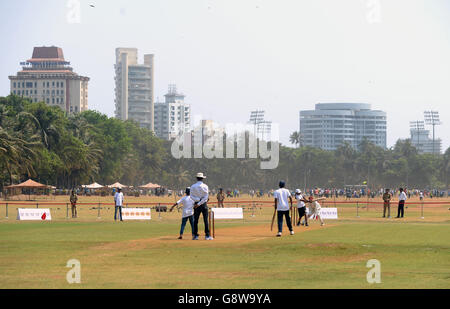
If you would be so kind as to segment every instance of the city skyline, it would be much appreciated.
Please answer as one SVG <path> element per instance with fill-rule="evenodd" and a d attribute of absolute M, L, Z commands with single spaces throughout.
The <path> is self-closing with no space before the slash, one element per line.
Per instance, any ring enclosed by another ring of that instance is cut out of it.
<path fill-rule="evenodd" d="M 67 22 L 67 1 L 43 1 L 39 4 L 24 0 L 16 3 L 2 3 L 0 13 L 4 26 L 0 31 L 8 46 L 0 62 L 0 95 L 5 96 L 9 94 L 8 76 L 18 71 L 20 61 L 28 59 L 30 48 L 37 46 L 58 46 L 64 49 L 65 56 L 76 64 L 77 70 L 90 77 L 89 108 L 114 117 L 114 49 L 120 46 L 134 46 L 146 52 L 155 54 L 155 97 L 163 95 L 168 84 L 176 83 L 189 96 L 193 115 L 200 114 L 206 119 L 213 119 L 222 125 L 228 122 L 247 122 L 248 111 L 258 108 L 265 109 L 273 121 L 280 124 L 281 142 L 289 146 L 289 135 L 298 129 L 298 111 L 312 109 L 318 102 L 366 102 L 386 112 L 388 116 L 388 148 L 399 139 L 410 138 L 409 122 L 423 117 L 423 110 L 440 110 L 443 126 L 437 127 L 436 136 L 442 139 L 444 151 L 450 146 L 450 115 L 448 106 L 450 95 L 446 89 L 450 81 L 448 21 L 450 5 L 444 1 L 397 1 L 393 3 L 381 1 L 381 20 L 367 21 L 368 8 L 365 1 L 353 1 L 338 6 L 330 1 L 283 1 L 278 4 L 267 1 L 249 1 L 245 3 L 217 1 L 193 1 L 186 4 L 181 1 L 157 2 L 150 4 L 139 4 L 140 11 L 133 2 L 117 1 L 95 1 L 95 8 L 90 9 L 87 1 L 81 1 L 81 19 L 79 24 Z M 21 26 L 33 13 L 43 17 L 52 16 L 53 22 L 25 27 Z M 147 29 L 130 33 L 130 29 L 140 25 Z M 150 11 L 150 21 L 138 19 Z M 280 23 L 263 23 L 269 17 Z M 167 16 L 176 16 L 168 22 Z"/>

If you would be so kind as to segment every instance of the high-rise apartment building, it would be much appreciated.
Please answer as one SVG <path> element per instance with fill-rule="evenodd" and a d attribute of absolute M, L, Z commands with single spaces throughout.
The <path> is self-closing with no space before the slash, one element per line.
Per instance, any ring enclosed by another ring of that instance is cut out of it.
<path fill-rule="evenodd" d="M 411 144 L 417 149 L 418 153 L 422 154 L 426 153 L 429 154 L 438 153 L 442 153 L 442 139 L 437 139 L 433 140 L 430 136 L 430 130 L 423 130 L 415 128 L 410 130 L 411 136 Z"/>
<path fill-rule="evenodd" d="M 185 95 L 177 92 L 176 85 L 169 85 L 168 93 L 165 96 L 165 102 L 156 102 L 154 108 L 155 114 L 154 118 L 155 128 L 155 133 L 160 139 L 171 140 L 186 132 L 189 132 L 191 128 L 191 108 L 189 104 L 185 103 Z"/>
<path fill-rule="evenodd" d="M 320 148 L 326 150 L 335 150 L 341 145 L 346 142 L 356 149 L 363 140 L 365 138 L 380 147 L 386 148 L 387 144 L 386 134 L 387 130 L 387 116 L 385 112 L 377 110 L 371 110 L 371 104 L 355 103 L 328 103 L 324 104 L 317 104 L 315 110 L 305 111 L 300 111 L 300 133 L 302 136 L 302 145 Z"/>
<path fill-rule="evenodd" d="M 130 119 L 136 121 L 140 126 L 154 131 L 154 124 L 153 120 L 154 110 L 154 55 L 150 54 L 144 55 L 144 64 L 138 64 L 138 50 L 135 48 L 116 48 L 115 81 L 115 104 L 116 108 L 115 113 L 115 117 L 124 121 Z"/>
<path fill-rule="evenodd" d="M 11 93 L 17 95 L 29 98 L 33 102 L 44 102 L 52 106 L 57 106 L 67 113 L 76 113 L 88 110 L 88 86 L 89 78 L 77 75 L 70 66 L 70 62 L 65 61 L 62 48 L 53 47 L 35 47 L 31 59 L 21 63 L 23 71 L 19 71 L 16 76 L 9 76 Z"/>

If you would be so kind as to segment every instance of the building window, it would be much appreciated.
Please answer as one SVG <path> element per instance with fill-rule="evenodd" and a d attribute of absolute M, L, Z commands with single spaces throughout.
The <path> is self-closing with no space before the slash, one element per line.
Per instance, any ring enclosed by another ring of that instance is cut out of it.
<path fill-rule="evenodd" d="M 56 103 L 55 102 L 55 99 L 53 97 L 52 99 L 52 104 Z"/>
<path fill-rule="evenodd" d="M 47 82 L 47 88 L 51 87 L 49 86 L 49 82 Z"/>
<path fill-rule="evenodd" d="M 14 82 L 13 85 L 14 88 L 16 88 L 16 82 Z"/>
<path fill-rule="evenodd" d="M 47 98 L 46 101 L 47 104 L 49 104 L 49 98 Z"/>
<path fill-rule="evenodd" d="M 45 82 L 43 82 L 43 88 L 45 88 Z"/>
<path fill-rule="evenodd" d="M 55 82 L 53 80 L 52 85 L 52 87 L 55 87 Z"/>
<path fill-rule="evenodd" d="M 57 104 L 59 104 L 59 98 L 57 98 L 56 101 Z"/>

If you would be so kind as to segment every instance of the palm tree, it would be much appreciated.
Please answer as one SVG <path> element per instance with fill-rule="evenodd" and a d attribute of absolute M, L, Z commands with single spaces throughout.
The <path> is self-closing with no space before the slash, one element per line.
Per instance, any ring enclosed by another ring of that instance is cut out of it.
<path fill-rule="evenodd" d="M 297 132 L 293 132 L 290 136 L 290 140 L 291 144 L 295 145 L 297 146 L 298 144 L 301 148 L 302 144 L 302 137 L 300 132 L 296 131 Z"/>
<path fill-rule="evenodd" d="M 22 172 L 31 177 L 34 173 L 34 161 L 36 158 L 36 154 L 35 149 L 41 145 L 41 144 L 36 135 L 33 135 L 27 138 L 26 136 L 21 136 L 24 132 L 9 132 L 0 126 L 0 166 L 7 170 L 10 180 L 11 185 L 12 183 L 13 176 L 19 176 Z"/>

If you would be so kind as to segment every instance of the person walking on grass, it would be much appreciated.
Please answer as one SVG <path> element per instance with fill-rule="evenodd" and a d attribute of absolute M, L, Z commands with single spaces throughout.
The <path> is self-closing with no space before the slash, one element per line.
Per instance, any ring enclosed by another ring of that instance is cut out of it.
<path fill-rule="evenodd" d="M 190 193 L 190 188 L 186 188 L 185 192 L 186 194 L 184 197 L 174 204 L 170 210 L 171 213 L 175 207 L 177 207 L 181 204 L 183 205 L 182 212 L 182 221 L 179 239 L 180 240 L 184 239 L 183 238 L 184 231 L 187 223 L 189 221 L 191 227 L 192 235 L 194 238 L 195 236 L 193 232 L 194 222 L 194 200 L 191 198 Z"/>
<path fill-rule="evenodd" d="M 116 192 L 114 197 L 115 207 L 115 213 L 114 220 L 117 221 L 117 215 L 119 212 L 119 217 L 121 222 L 123 221 L 122 216 L 122 209 L 124 200 L 124 196 L 121 189 L 119 187 Z"/>
<path fill-rule="evenodd" d="M 294 231 L 292 225 L 290 214 L 290 207 L 293 208 L 293 202 L 292 197 L 290 191 L 285 188 L 285 181 L 280 181 L 279 185 L 279 189 L 274 192 L 275 204 L 275 208 L 277 212 L 278 218 L 278 232 L 277 237 L 281 237 L 283 229 L 283 217 L 285 217 L 287 225 L 289 229 L 291 235 L 294 235 Z"/>
<path fill-rule="evenodd" d="M 203 173 L 198 173 L 196 177 L 198 182 L 191 186 L 191 197 L 194 201 L 194 215 L 193 240 L 199 240 L 198 227 L 199 219 L 202 213 L 203 217 L 205 229 L 205 240 L 214 240 L 210 235 L 209 224 L 208 220 L 209 218 L 209 210 L 207 204 L 209 200 L 209 187 L 203 182 L 206 177 Z"/>
<path fill-rule="evenodd" d="M 386 211 L 388 211 L 388 218 L 391 218 L 391 214 L 390 204 L 392 196 L 390 192 L 390 189 L 386 189 L 385 192 L 382 197 L 384 202 L 383 218 L 386 218 Z"/>
<path fill-rule="evenodd" d="M 404 216 L 404 211 L 405 203 L 407 199 L 407 196 L 403 188 L 400 188 L 399 191 L 400 191 L 399 198 L 398 213 L 397 218 L 403 218 Z"/>
<path fill-rule="evenodd" d="M 78 199 L 77 195 L 74 189 L 73 191 L 72 189 L 70 199 L 72 215 L 72 218 L 77 218 L 77 210 L 76 206 Z"/>
<path fill-rule="evenodd" d="M 306 208 L 306 203 L 304 202 L 307 202 L 304 198 L 300 189 L 297 189 L 295 193 L 295 197 L 297 201 L 298 217 L 297 227 L 298 226 L 302 225 L 301 224 L 302 217 L 305 217 L 305 225 L 306 227 L 309 226 L 308 223 L 308 218 Z"/>

